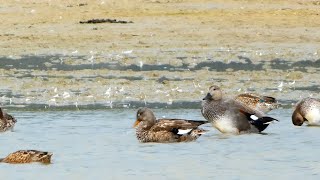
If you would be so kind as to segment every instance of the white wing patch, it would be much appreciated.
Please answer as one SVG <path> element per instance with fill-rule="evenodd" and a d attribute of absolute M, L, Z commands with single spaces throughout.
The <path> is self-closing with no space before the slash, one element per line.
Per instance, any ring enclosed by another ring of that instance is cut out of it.
<path fill-rule="evenodd" d="M 249 117 L 253 120 L 256 120 L 260 118 L 256 117 L 258 116 L 252 115 Z"/>
<path fill-rule="evenodd" d="M 178 129 L 178 133 L 177 134 L 181 135 L 189 133 L 192 129 L 188 129 L 182 130 L 183 129 Z"/>
<path fill-rule="evenodd" d="M 262 124 L 270 124 L 274 122 L 272 121 L 268 122 Z"/>

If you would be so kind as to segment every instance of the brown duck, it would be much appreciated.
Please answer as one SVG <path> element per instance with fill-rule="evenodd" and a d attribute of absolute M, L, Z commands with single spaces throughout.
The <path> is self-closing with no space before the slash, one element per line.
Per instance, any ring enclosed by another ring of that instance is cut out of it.
<path fill-rule="evenodd" d="M 244 93 L 236 96 L 234 99 L 239 102 L 253 109 L 257 110 L 261 112 L 266 113 L 274 109 L 276 109 L 279 107 L 279 103 L 278 102 L 274 97 L 268 96 L 263 96 L 258 94 L 252 93 Z"/>
<path fill-rule="evenodd" d="M 13 129 L 16 122 L 17 122 L 15 118 L 9 114 L 5 113 L 2 109 L 1 107 L 0 110 L 0 132 L 5 132 L 3 131 L 11 130 Z"/>
<path fill-rule="evenodd" d="M 144 143 L 147 142 L 156 142 L 160 143 L 173 142 L 184 142 L 196 140 L 199 137 L 206 131 L 197 127 L 203 124 L 208 122 L 204 121 L 199 121 L 179 119 L 159 119 L 157 120 L 154 114 L 151 109 L 144 107 L 138 110 L 136 116 L 137 119 L 134 124 L 134 127 L 136 127 L 136 136 L 139 141 Z"/>
<path fill-rule="evenodd" d="M 40 151 L 34 150 L 19 150 L 8 155 L 7 157 L 0 159 L 0 162 L 15 164 L 26 163 L 38 162 L 42 163 L 47 164 L 51 163 L 51 157 L 53 154 L 49 152 Z"/>

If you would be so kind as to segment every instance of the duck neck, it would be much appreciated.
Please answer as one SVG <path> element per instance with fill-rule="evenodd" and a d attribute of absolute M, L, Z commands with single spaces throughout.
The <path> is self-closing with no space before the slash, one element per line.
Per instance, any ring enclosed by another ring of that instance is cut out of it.
<path fill-rule="evenodd" d="M 141 142 L 146 142 L 146 138 L 148 133 L 148 130 L 141 127 L 137 127 L 136 131 L 136 135 L 137 139 Z"/>
<path fill-rule="evenodd" d="M 146 139 L 148 136 L 149 131 L 151 127 L 156 123 L 152 121 L 149 122 L 145 121 L 144 121 L 142 122 L 137 126 L 136 131 L 136 135 L 139 141 L 143 142 L 147 141 Z"/>

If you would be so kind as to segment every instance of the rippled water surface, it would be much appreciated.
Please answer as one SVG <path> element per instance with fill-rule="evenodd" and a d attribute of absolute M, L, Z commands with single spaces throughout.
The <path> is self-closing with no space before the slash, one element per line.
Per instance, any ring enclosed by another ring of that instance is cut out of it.
<path fill-rule="evenodd" d="M 1 157 L 19 149 L 39 149 L 53 152 L 53 163 L 49 165 L 33 164 L 18 165 L 0 164 L 1 179 L 116 179 L 201 179 L 205 178 L 216 179 L 284 179 L 293 178 L 318 179 L 320 172 L 320 158 L 318 154 L 320 147 L 319 128 L 311 127 L 294 127 L 291 123 L 291 109 L 282 109 L 271 112 L 270 116 L 278 118 L 280 122 L 272 124 L 266 129 L 265 134 L 250 134 L 235 136 L 222 135 L 208 125 L 203 126 L 211 131 L 201 137 L 197 141 L 188 143 L 162 144 L 151 143 L 141 144 L 135 139 L 135 132 L 132 126 L 135 116 L 135 109 L 123 110 L 76 111 L 52 111 L 40 112 L 10 111 L 18 120 L 14 132 L 1 133 L 0 140 L 2 145 L 0 153 Z M 154 110 L 158 117 L 162 116 L 203 120 L 199 110 L 163 109 Z"/>

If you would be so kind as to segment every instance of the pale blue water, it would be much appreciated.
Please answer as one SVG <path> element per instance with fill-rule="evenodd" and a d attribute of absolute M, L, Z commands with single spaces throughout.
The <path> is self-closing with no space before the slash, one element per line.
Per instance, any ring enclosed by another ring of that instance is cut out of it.
<path fill-rule="evenodd" d="M 33 149 L 44 150 L 53 152 L 53 163 L 49 165 L 33 164 L 15 165 L 0 163 L 0 169 L 1 179 L 12 179 L 17 180 L 24 179 L 77 179 L 201 179 L 287 179 L 291 178 L 300 179 L 318 179 L 320 172 L 320 158 L 318 154 L 320 147 L 320 129 L 313 127 L 294 127 L 291 123 L 291 109 L 275 110 L 269 115 L 277 118 L 281 121 L 273 124 L 266 129 L 266 135 L 252 134 L 233 136 L 222 135 L 208 125 L 203 126 L 211 131 L 194 142 L 170 144 L 158 144 L 154 143 L 142 144 L 135 139 L 135 131 L 132 127 L 135 117 L 135 109 L 123 109 L 121 110 L 77 111 L 53 111 L 41 112 L 9 111 L 17 118 L 18 122 L 14 132 L 8 132 L 0 134 L 1 149 L 0 156 L 4 157 L 11 152 L 21 149 Z M 183 110 L 179 109 L 156 109 L 155 113 L 157 117 L 165 116 L 178 118 L 203 119 L 198 109 Z"/>

